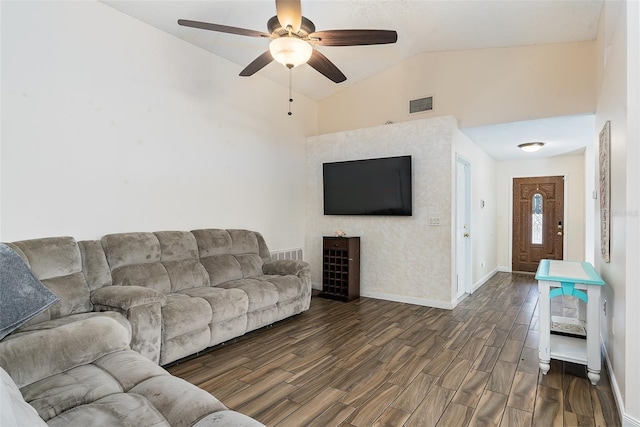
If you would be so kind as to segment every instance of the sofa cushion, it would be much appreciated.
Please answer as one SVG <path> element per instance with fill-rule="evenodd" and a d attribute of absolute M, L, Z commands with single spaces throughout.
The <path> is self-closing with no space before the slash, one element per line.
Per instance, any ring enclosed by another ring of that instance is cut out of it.
<path fill-rule="evenodd" d="M 102 237 L 102 245 L 106 255 L 107 260 L 112 270 L 116 269 L 119 267 L 140 264 L 156 263 L 160 261 L 161 251 L 160 243 L 157 238 L 153 233 L 123 233 L 107 235 Z"/>
<path fill-rule="evenodd" d="M 49 329 L 27 334 L 16 338 L 0 342 L 0 366 L 4 367 L 19 387 L 23 387 L 47 377 L 93 361 L 106 354 L 128 348 L 130 340 L 130 332 L 115 320 L 105 316 L 97 316 Z"/>
<path fill-rule="evenodd" d="M 248 312 L 264 309 L 264 308 L 276 305 L 279 299 L 278 290 L 271 282 L 261 281 L 254 279 L 241 279 L 227 282 L 218 286 L 227 289 L 239 289 L 245 292 L 248 298 Z"/>
<path fill-rule="evenodd" d="M 178 231 L 162 231 L 153 233 L 125 233 L 108 235 L 102 238 L 102 243 L 110 265 L 113 285 L 124 286 L 140 286 L 154 289 L 160 292 L 167 294 L 183 289 L 210 285 L 210 279 L 207 270 L 200 264 L 196 239 L 191 233 Z"/>
<path fill-rule="evenodd" d="M 77 243 L 81 253 L 82 263 L 82 269 L 88 284 L 90 290 L 92 291 L 101 287 L 108 286 L 112 284 L 111 272 L 100 240 L 92 240 L 90 241 L 80 241 Z"/>
<path fill-rule="evenodd" d="M 138 353 L 132 350 L 117 351 L 119 352 L 110 353 L 96 360 L 93 364 L 105 371 L 119 383 L 123 391 L 127 392 L 136 385 L 152 377 L 163 375 L 170 375 L 167 371 L 143 357 Z"/>
<path fill-rule="evenodd" d="M 53 237 L 13 242 L 12 245 L 18 247 L 26 259 L 30 267 L 34 273 L 40 280 L 70 275 L 81 271 L 82 267 L 80 252 L 76 242 L 72 237 Z"/>
<path fill-rule="evenodd" d="M 91 364 L 76 367 L 69 370 L 43 379 L 22 388 L 23 397 L 37 410 L 40 417 L 47 421 L 68 410 L 80 405 L 90 403 L 109 395 L 123 392 L 122 387 L 110 374 Z"/>
<path fill-rule="evenodd" d="M 202 258 L 200 261 L 208 273 L 210 280 L 210 285 L 215 286 L 233 280 L 242 279 L 242 267 L 234 255 L 219 255 L 217 256 L 213 256 Z"/>
<path fill-rule="evenodd" d="M 235 318 L 247 314 L 249 303 L 247 293 L 240 289 L 227 289 L 214 287 L 200 288 L 185 289 L 180 293 L 194 297 L 198 297 L 204 299 L 210 304 L 212 311 L 212 316 L 211 323 L 215 323 Z"/>
<path fill-rule="evenodd" d="M 230 254 L 232 243 L 231 236 L 226 230 L 214 229 L 202 229 L 200 230 L 194 230 L 191 232 L 196 239 L 200 258 L 204 258 L 219 255 L 225 255 Z"/>
<path fill-rule="evenodd" d="M 181 294 L 171 294 L 167 296 L 167 303 L 162 309 L 163 335 L 163 340 L 167 340 L 182 335 L 189 333 L 208 326 L 212 318 L 212 311 L 211 307 L 207 301 L 201 298 L 196 298 Z"/>
<path fill-rule="evenodd" d="M 259 255 L 260 249 L 257 236 L 254 232 L 246 230 L 227 230 L 231 238 L 232 245 L 230 249 L 230 253 L 235 255 L 242 254 L 254 254 Z"/>
<path fill-rule="evenodd" d="M 288 301 L 304 295 L 304 286 L 301 280 L 296 276 L 291 275 L 281 276 L 276 276 L 270 275 L 268 276 L 261 276 L 255 277 L 256 280 L 265 281 L 273 285 L 278 290 L 278 301 L 279 303 Z"/>
<path fill-rule="evenodd" d="M 171 283 L 166 270 L 162 264 L 158 263 L 152 263 L 148 264 L 137 264 L 118 267 L 112 270 L 113 285 L 118 286 L 138 286 L 150 288 L 166 294 L 171 291 Z"/>
<path fill-rule="evenodd" d="M 132 393 L 118 393 L 106 396 L 89 404 L 77 406 L 51 419 L 46 423 L 50 427 L 91 426 L 164 426 L 169 427 L 170 425 L 159 412 L 145 397 Z"/>
<path fill-rule="evenodd" d="M 194 421 L 203 418 L 210 413 L 228 409 L 209 393 L 185 381 L 172 376 L 157 376 L 144 381 L 131 389 L 129 394 L 134 393 L 143 396 L 156 407 L 171 426 L 190 426 Z"/>
<path fill-rule="evenodd" d="M 234 256 L 240 265 L 242 273 L 242 278 L 248 278 L 263 274 L 262 268 L 263 262 L 259 255 L 255 254 L 243 254 Z"/>
<path fill-rule="evenodd" d="M 202 264 L 197 260 L 185 260 L 181 261 L 169 261 L 163 262 L 163 264 L 170 280 L 171 292 L 175 292 L 186 289 L 197 287 L 208 287 L 210 284 L 209 274 Z"/>
<path fill-rule="evenodd" d="M 161 252 L 161 262 L 172 261 L 197 260 L 199 256 L 197 242 L 193 234 L 183 231 L 163 231 L 154 233 L 160 244 Z"/>
<path fill-rule="evenodd" d="M 37 316 L 30 319 L 24 326 L 81 312 L 89 312 L 93 309 L 89 296 L 89 288 L 82 271 L 82 262 L 79 247 L 72 237 L 53 237 L 13 242 L 8 245 L 17 252 L 28 264 L 37 278 L 59 298 L 58 302 L 52 305 Z"/>
<path fill-rule="evenodd" d="M 66 276 L 46 279 L 42 279 L 42 283 L 58 297 L 59 301 L 36 318 L 31 323 L 52 319 L 56 319 L 62 317 L 79 313 L 91 312 L 93 307 L 90 298 L 90 292 L 84 276 L 80 271 Z"/>

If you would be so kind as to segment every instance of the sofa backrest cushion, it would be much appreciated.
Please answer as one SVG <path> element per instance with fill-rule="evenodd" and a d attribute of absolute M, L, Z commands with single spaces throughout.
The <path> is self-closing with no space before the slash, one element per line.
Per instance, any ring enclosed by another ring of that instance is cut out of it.
<path fill-rule="evenodd" d="M 75 240 L 71 237 L 52 237 L 14 242 L 9 244 L 25 261 L 38 279 L 58 297 L 59 301 L 23 325 L 22 327 L 78 313 L 90 312 L 93 308 L 90 298 L 89 288 L 82 270 L 82 262 L 79 248 Z"/>
<path fill-rule="evenodd" d="M 111 272 L 100 240 L 92 240 L 90 241 L 79 241 L 78 244 L 82 258 L 82 268 L 90 290 L 92 291 L 112 284 Z"/>
<path fill-rule="evenodd" d="M 171 286 L 171 293 L 185 289 L 209 286 L 210 281 L 208 273 L 199 260 L 199 256 L 197 242 L 192 233 L 181 231 L 163 231 L 154 233 L 161 245 L 161 262 L 165 268 L 169 277 Z"/>
<path fill-rule="evenodd" d="M 124 233 L 107 235 L 102 238 L 102 244 L 111 272 L 112 284 L 119 286 L 141 286 L 151 288 L 166 294 L 189 288 L 209 286 L 209 277 L 205 269 L 198 260 L 198 250 L 195 238 L 189 232 L 173 231 L 163 231 L 154 233 Z"/>
<path fill-rule="evenodd" d="M 262 274 L 263 256 L 268 250 L 260 234 L 252 231 L 231 229 L 229 230 L 211 229 L 192 230 L 197 242 L 201 262 L 209 274 L 212 287 L 227 281 L 256 276 Z"/>

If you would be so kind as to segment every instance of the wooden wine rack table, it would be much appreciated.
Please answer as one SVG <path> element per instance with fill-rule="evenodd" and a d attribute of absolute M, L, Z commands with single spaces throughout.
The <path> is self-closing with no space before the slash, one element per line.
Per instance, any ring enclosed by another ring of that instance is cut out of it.
<path fill-rule="evenodd" d="M 319 297 L 334 299 L 347 302 L 359 298 L 360 280 L 360 237 L 323 237 L 323 272 L 322 291 Z"/>

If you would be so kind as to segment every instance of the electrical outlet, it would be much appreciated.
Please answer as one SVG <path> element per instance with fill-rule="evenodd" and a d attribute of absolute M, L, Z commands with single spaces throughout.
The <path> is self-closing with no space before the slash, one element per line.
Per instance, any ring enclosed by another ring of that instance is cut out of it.
<path fill-rule="evenodd" d="M 607 314 L 607 301 L 605 298 L 603 301 L 603 309 L 604 315 L 606 318 Z"/>
<path fill-rule="evenodd" d="M 612 336 L 616 335 L 615 334 L 614 326 L 615 324 L 615 319 L 612 315 L 611 331 Z"/>

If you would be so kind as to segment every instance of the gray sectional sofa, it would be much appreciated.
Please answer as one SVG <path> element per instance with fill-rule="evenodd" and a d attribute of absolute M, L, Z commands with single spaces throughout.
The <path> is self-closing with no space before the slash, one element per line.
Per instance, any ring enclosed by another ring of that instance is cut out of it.
<path fill-rule="evenodd" d="M 203 229 L 190 232 L 174 231 L 110 234 L 99 240 L 77 242 L 71 237 L 45 238 L 5 244 L 21 258 L 40 282 L 57 296 L 58 301 L 30 319 L 0 341 L 0 365 L 16 383 L 25 398 L 50 425 L 85 425 L 86 420 L 104 420 L 104 425 L 260 425 L 255 421 L 227 409 L 211 395 L 169 374 L 158 365 L 164 365 L 308 309 L 311 297 L 311 285 L 308 264 L 302 261 L 271 261 L 267 245 L 260 233 L 244 230 Z M 3 277 L 0 284 L 1 291 L 12 284 Z"/>

